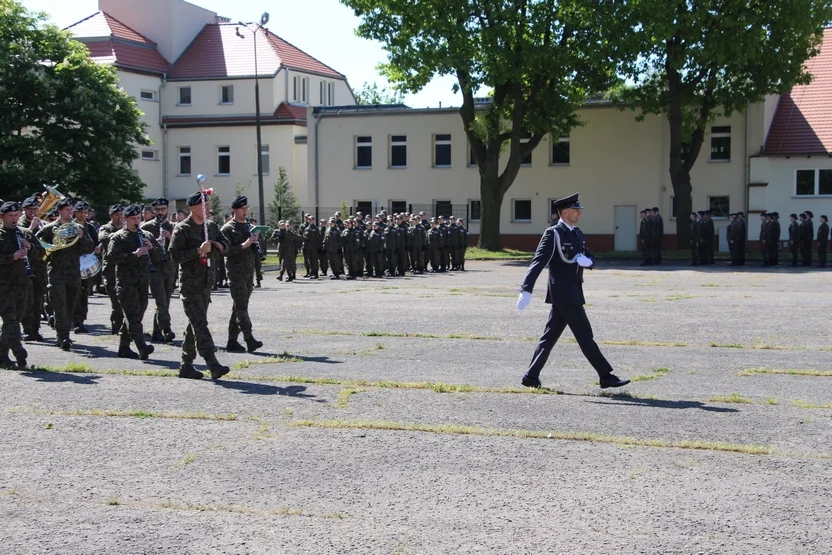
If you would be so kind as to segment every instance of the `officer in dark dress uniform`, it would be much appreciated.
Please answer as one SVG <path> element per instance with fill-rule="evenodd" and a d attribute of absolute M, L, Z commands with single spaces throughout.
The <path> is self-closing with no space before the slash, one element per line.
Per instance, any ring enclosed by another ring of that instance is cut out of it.
<path fill-rule="evenodd" d="M 593 268 L 593 255 L 586 245 L 582 232 L 575 226 L 580 218 L 582 207 L 579 201 L 580 196 L 576 193 L 554 202 L 561 216 L 560 222 L 545 231 L 522 284 L 517 306 L 522 311 L 530 302 L 535 282 L 545 267 L 549 265 L 549 275 L 546 302 L 552 305 L 548 322 L 527 371 L 522 380 L 523 385 L 529 387 L 541 387 L 539 375 L 552 349 L 568 324 L 583 353 L 599 375 L 601 388 L 620 387 L 630 383 L 615 376 L 612 368 L 601 352 L 593 337 L 593 333 L 584 309 L 585 301 L 582 286 L 584 268 Z"/>
<path fill-rule="evenodd" d="M 821 215 L 820 218 L 821 223 L 819 225 L 817 231 L 818 253 L 819 267 L 826 267 L 827 249 L 827 245 L 830 233 L 830 229 L 828 223 L 828 219 L 826 215 Z"/>

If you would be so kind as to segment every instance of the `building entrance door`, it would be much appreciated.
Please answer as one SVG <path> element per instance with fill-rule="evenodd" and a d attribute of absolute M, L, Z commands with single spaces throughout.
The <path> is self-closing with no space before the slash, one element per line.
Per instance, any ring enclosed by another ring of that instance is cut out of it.
<path fill-rule="evenodd" d="M 615 227 L 614 238 L 614 247 L 616 251 L 637 251 L 637 233 L 636 229 L 637 221 L 637 217 L 636 206 L 614 206 L 614 223 Z"/>

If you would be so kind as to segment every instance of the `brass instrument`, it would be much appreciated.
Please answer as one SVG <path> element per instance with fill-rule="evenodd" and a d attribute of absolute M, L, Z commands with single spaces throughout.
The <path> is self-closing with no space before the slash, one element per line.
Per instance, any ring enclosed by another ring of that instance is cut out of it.
<path fill-rule="evenodd" d="M 45 194 L 36 212 L 37 217 L 41 219 L 45 219 L 47 213 L 61 200 L 65 198 L 65 196 L 59 192 L 53 187 L 44 184 L 43 185 L 47 192 Z"/>
<path fill-rule="evenodd" d="M 45 248 L 46 252 L 44 259 L 48 259 L 52 252 L 74 246 L 80 238 L 77 232 L 80 227 L 78 224 L 71 222 L 59 225 L 55 233 L 54 240 L 54 245 L 42 240 L 40 244 Z"/>

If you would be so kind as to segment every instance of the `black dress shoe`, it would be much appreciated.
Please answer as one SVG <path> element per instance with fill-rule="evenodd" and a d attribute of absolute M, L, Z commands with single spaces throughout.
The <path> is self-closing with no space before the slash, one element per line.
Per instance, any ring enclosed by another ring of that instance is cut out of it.
<path fill-rule="evenodd" d="M 31 342 L 40 342 L 44 341 L 43 337 L 41 336 L 39 332 L 35 331 L 26 335 L 24 338 L 24 341 Z"/>
<path fill-rule="evenodd" d="M 630 380 L 625 379 L 623 380 L 619 378 L 612 374 L 605 377 L 600 379 L 600 387 L 603 389 L 610 388 L 621 387 L 630 383 Z"/>
<path fill-rule="evenodd" d="M 165 343 L 169 343 L 174 340 L 176 336 L 175 333 L 171 330 L 169 330 L 164 333 L 164 341 Z"/>
<path fill-rule="evenodd" d="M 165 342 L 165 338 L 161 331 L 157 329 L 153 331 L 153 333 L 151 337 L 151 341 L 157 343 L 163 343 Z"/>
<path fill-rule="evenodd" d="M 180 366 L 178 377 L 182 378 L 191 379 L 200 379 L 204 378 L 203 372 L 198 371 L 194 368 L 192 364 L 182 363 Z"/>
<path fill-rule="evenodd" d="M 529 378 L 525 376 L 521 379 L 521 384 L 524 386 L 534 388 L 539 388 L 542 386 L 541 381 L 537 378 Z"/>

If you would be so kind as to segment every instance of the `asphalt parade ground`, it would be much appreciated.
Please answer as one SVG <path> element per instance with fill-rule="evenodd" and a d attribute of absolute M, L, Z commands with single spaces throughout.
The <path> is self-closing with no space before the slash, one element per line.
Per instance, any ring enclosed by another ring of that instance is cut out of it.
<path fill-rule="evenodd" d="M 178 297 L 171 302 L 176 344 L 158 346 L 148 362 L 116 358 L 118 339 L 110 334 L 108 298 L 90 298 L 89 334 L 74 336 L 76 351 L 67 354 L 54 346 L 54 331 L 44 327 L 47 344 L 27 344 L 32 371 L 0 371 L 0 551 L 7 553 L 378 553 L 401 554 L 476 553 L 832 553 L 832 365 L 830 272 L 819 270 L 668 266 L 644 268 L 611 261 L 586 274 L 587 311 L 600 347 L 620 375 L 634 382 L 608 396 L 567 330 L 541 374 L 546 390 L 523 389 L 519 383 L 546 320 L 545 278 L 540 278 L 530 308 L 519 314 L 514 305 L 526 262 L 468 262 L 468 272 L 378 280 L 277 282 L 272 271 L 251 299 L 251 319 L 265 347 L 256 354 L 217 354 L 233 370 L 227 379 L 194 381 L 175 378 L 186 320 Z M 228 289 L 214 293 L 209 318 L 216 345 L 225 347 L 231 302 Z M 143 322 L 150 329 L 153 300 Z"/>

